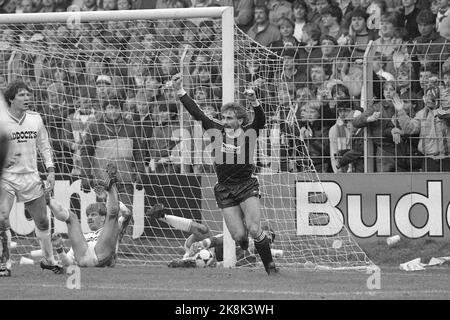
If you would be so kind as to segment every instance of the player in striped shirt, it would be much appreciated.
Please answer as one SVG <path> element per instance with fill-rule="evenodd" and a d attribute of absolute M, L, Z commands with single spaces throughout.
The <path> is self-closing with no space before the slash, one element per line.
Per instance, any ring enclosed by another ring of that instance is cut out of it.
<path fill-rule="evenodd" d="M 86 211 L 89 226 L 92 231 L 86 234 L 83 234 L 80 223 L 75 213 L 71 212 L 47 194 L 47 203 L 56 219 L 67 223 L 68 234 L 72 247 L 70 251 L 66 254 L 62 245 L 62 238 L 58 235 L 54 235 L 54 244 L 63 264 L 67 266 L 76 264 L 81 267 L 114 267 L 116 260 L 116 256 L 118 245 L 131 219 L 132 215 L 123 203 L 119 202 L 116 185 L 117 181 L 116 175 L 118 171 L 114 165 L 108 163 L 106 172 L 107 171 L 108 178 L 106 182 L 97 182 L 94 190 L 100 198 L 106 197 L 106 204 L 102 203 L 91 204 Z"/>
<path fill-rule="evenodd" d="M 6 165 L 3 170 L 1 181 L 0 208 L 0 242 L 2 249 L 2 254 L 0 258 L 0 276 L 11 276 L 10 244 L 11 238 L 9 215 L 15 199 L 19 202 L 25 202 L 25 208 L 31 215 L 36 225 L 35 233 L 40 243 L 44 257 L 40 264 L 43 269 L 49 269 L 56 273 L 63 273 L 63 268 L 57 264 L 53 256 L 53 249 L 51 241 L 51 235 L 44 194 L 43 185 L 37 167 L 37 152 L 39 151 L 44 160 L 48 173 L 47 177 L 48 189 L 52 190 L 55 182 L 54 167 L 52 159 L 52 151 L 49 141 L 47 131 L 39 114 L 29 110 L 31 99 L 31 91 L 24 82 L 17 81 L 8 84 L 4 92 L 7 109 L 4 119 L 3 127 L 9 139 L 9 153 Z"/>
<path fill-rule="evenodd" d="M 221 109 L 223 122 L 207 117 L 194 100 L 192 100 L 183 88 L 182 75 L 178 74 L 172 77 L 173 87 L 184 107 L 196 120 L 201 121 L 203 127 L 211 138 L 214 152 L 214 165 L 218 181 L 214 188 L 216 201 L 223 215 L 225 222 L 232 237 L 245 252 L 249 244 L 248 236 L 254 239 L 255 247 L 260 256 L 268 275 L 274 274 L 278 272 L 272 257 L 269 239 L 261 228 L 260 221 L 261 215 L 259 185 L 258 179 L 254 175 L 255 168 L 254 161 L 254 153 L 259 132 L 265 125 L 265 114 L 253 90 L 245 90 L 244 94 L 253 107 L 254 113 L 254 120 L 250 123 L 246 108 L 235 102 L 224 104 Z"/>

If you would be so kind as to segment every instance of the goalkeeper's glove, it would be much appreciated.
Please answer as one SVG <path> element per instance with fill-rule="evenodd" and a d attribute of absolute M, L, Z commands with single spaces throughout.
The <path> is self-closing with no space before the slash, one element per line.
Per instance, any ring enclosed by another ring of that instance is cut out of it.
<path fill-rule="evenodd" d="M 89 193 L 91 190 L 90 178 L 89 177 L 85 177 L 81 179 L 81 190 L 86 193 Z"/>

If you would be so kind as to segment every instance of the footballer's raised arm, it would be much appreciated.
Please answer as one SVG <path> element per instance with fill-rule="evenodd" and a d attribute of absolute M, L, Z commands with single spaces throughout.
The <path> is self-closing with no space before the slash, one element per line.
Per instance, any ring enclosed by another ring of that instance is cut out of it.
<path fill-rule="evenodd" d="M 188 112 L 193 116 L 195 120 L 201 121 L 204 129 L 207 130 L 212 128 L 221 129 L 223 128 L 222 124 L 218 121 L 206 116 L 204 112 L 200 108 L 197 104 L 186 92 L 183 87 L 182 79 L 182 75 L 178 74 L 172 77 L 172 81 L 173 89 L 175 90 L 176 94 Z"/>

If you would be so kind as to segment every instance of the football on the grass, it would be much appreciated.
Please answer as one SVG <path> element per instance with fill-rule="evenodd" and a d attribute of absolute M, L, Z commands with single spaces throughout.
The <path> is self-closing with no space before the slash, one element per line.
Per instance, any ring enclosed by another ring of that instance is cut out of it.
<path fill-rule="evenodd" d="M 210 250 L 206 249 L 202 249 L 196 254 L 195 259 L 197 267 L 202 268 L 207 267 L 212 263 L 214 259 L 214 255 L 212 254 Z"/>

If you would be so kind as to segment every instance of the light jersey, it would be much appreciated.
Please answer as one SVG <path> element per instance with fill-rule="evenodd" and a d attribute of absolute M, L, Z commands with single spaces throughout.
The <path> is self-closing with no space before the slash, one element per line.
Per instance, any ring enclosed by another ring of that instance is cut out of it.
<path fill-rule="evenodd" d="M 88 247 L 95 247 L 101 232 L 103 229 L 104 228 L 97 229 L 99 230 L 88 232 L 90 233 L 85 233 L 84 236 L 88 245 Z M 74 252 L 72 248 L 67 252 L 67 257 L 76 264 L 77 264 L 74 254 Z"/>
<path fill-rule="evenodd" d="M 9 149 L 9 160 L 12 164 L 3 171 L 13 173 L 34 173 L 38 172 L 37 165 L 37 151 L 39 150 L 44 161 L 46 168 L 53 167 L 52 154 L 51 147 L 48 138 L 48 134 L 41 117 L 38 113 L 31 111 L 26 111 L 21 119 L 15 118 L 8 110 L 7 113 L 9 115 L 4 117 L 4 127 L 9 137 L 10 142 Z"/>
<path fill-rule="evenodd" d="M 92 247 L 94 248 L 103 229 L 103 227 L 99 229 L 98 230 L 89 232 L 84 234 L 88 247 Z M 119 217 L 125 215 L 123 214 L 130 210 L 121 202 L 119 200 Z M 77 264 L 76 260 L 75 259 L 74 252 L 72 248 L 70 248 L 70 249 L 66 254 L 68 258 L 76 264 Z M 119 240 L 116 245 L 116 249 L 115 251 L 117 252 L 119 245 Z M 119 223 L 119 228 L 121 228 L 121 226 Z"/>

